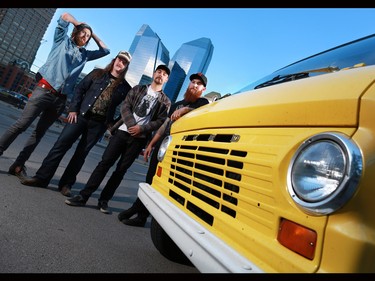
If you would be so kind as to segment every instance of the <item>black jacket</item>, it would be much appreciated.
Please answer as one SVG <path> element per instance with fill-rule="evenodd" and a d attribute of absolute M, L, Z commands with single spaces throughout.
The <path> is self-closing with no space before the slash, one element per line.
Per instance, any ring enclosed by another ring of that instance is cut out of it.
<path fill-rule="evenodd" d="M 95 69 L 84 77 L 76 87 L 72 101 L 69 107 L 69 112 L 77 112 L 83 116 L 91 109 L 97 99 L 109 83 L 110 78 L 110 74 L 107 72 L 102 76 L 98 78 L 94 78 L 94 73 L 101 70 Z M 124 78 L 122 82 L 117 86 L 112 95 L 112 99 L 107 112 L 106 125 L 113 125 L 115 122 L 114 117 L 116 110 L 117 106 L 124 100 L 127 94 L 132 87 L 130 85 Z"/>

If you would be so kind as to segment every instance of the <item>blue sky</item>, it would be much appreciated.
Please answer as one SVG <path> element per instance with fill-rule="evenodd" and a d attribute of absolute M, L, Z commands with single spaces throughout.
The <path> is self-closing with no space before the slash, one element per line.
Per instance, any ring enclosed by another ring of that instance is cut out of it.
<path fill-rule="evenodd" d="M 45 61 L 52 45 L 54 29 L 58 18 L 63 12 L 70 12 L 77 20 L 87 22 L 111 50 L 111 54 L 101 59 L 86 64 L 83 72 L 88 73 L 96 66 L 105 67 L 119 51 L 129 49 L 135 35 L 143 24 L 148 24 L 153 31 L 157 33 L 168 50 L 171 58 L 182 44 L 203 37 L 210 38 L 214 46 L 213 57 L 206 73 L 208 84 L 205 94 L 214 91 L 224 94 L 236 92 L 250 83 L 284 66 L 306 57 L 347 42 L 375 33 L 375 8 L 370 8 L 58 8 L 44 36 L 45 40 L 38 51 L 32 70 L 36 71 Z M 91 40 L 88 49 L 96 48 L 95 42 Z"/>

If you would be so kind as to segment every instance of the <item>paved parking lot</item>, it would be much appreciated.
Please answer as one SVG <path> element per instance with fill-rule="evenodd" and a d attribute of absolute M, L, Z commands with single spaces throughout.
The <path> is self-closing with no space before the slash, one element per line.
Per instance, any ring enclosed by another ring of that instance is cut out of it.
<path fill-rule="evenodd" d="M 71 207 L 64 203 L 65 197 L 57 191 L 57 183 L 72 154 L 70 151 L 62 161 L 48 188 L 38 188 L 22 185 L 17 177 L 7 174 L 8 168 L 12 164 L 34 126 L 32 126 L 20 136 L 0 158 L 0 273 L 198 273 L 196 268 L 171 262 L 162 256 L 153 246 L 150 235 L 150 218 L 144 228 L 125 226 L 117 218 L 118 213 L 131 206 L 136 197 L 139 182 L 144 180 L 147 169 L 147 165 L 140 156 L 129 169 L 109 205 L 113 213 L 107 216 L 96 209 L 97 199 L 101 188 L 93 194 L 85 207 Z M 33 176 L 40 165 L 42 161 L 57 138 L 63 126 L 55 124 L 48 131 L 26 164 L 28 175 Z M 90 153 L 78 177 L 77 182 L 73 189 L 75 195 L 82 188 L 96 165 L 100 159 L 106 144 L 102 143 L 95 146 Z M 0 101 L 0 135 L 19 116 L 21 110 Z"/>

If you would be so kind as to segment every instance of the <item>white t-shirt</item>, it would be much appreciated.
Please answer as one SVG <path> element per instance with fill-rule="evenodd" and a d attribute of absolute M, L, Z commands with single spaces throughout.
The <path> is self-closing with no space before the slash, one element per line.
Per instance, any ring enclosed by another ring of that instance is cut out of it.
<path fill-rule="evenodd" d="M 140 104 L 136 107 L 134 113 L 133 111 L 133 115 L 136 121 L 136 124 L 141 125 L 147 124 L 150 120 L 151 118 L 150 113 L 152 109 L 156 103 L 158 95 L 158 92 L 153 91 L 151 87 L 152 86 L 148 86 L 148 89 L 147 93 L 143 98 Z M 119 127 L 119 130 L 128 131 L 125 123 Z"/>

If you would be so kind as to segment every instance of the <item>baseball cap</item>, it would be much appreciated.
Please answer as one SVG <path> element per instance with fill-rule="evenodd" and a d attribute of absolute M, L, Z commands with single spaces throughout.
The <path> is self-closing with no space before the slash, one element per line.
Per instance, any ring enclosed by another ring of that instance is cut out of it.
<path fill-rule="evenodd" d="M 203 73 L 199 72 L 199 73 L 192 74 L 190 77 L 190 81 L 194 80 L 192 79 L 197 79 L 201 80 L 201 81 L 206 88 L 207 82 L 207 78 Z"/>
<path fill-rule="evenodd" d="M 156 70 L 161 69 L 165 71 L 168 75 L 169 77 L 170 73 L 170 69 L 165 65 L 159 65 L 156 69 Z"/>
<path fill-rule="evenodd" d="M 128 61 L 129 62 L 131 61 L 132 57 L 129 52 L 125 51 L 120 51 L 117 56 L 118 57 L 122 58 Z"/>

